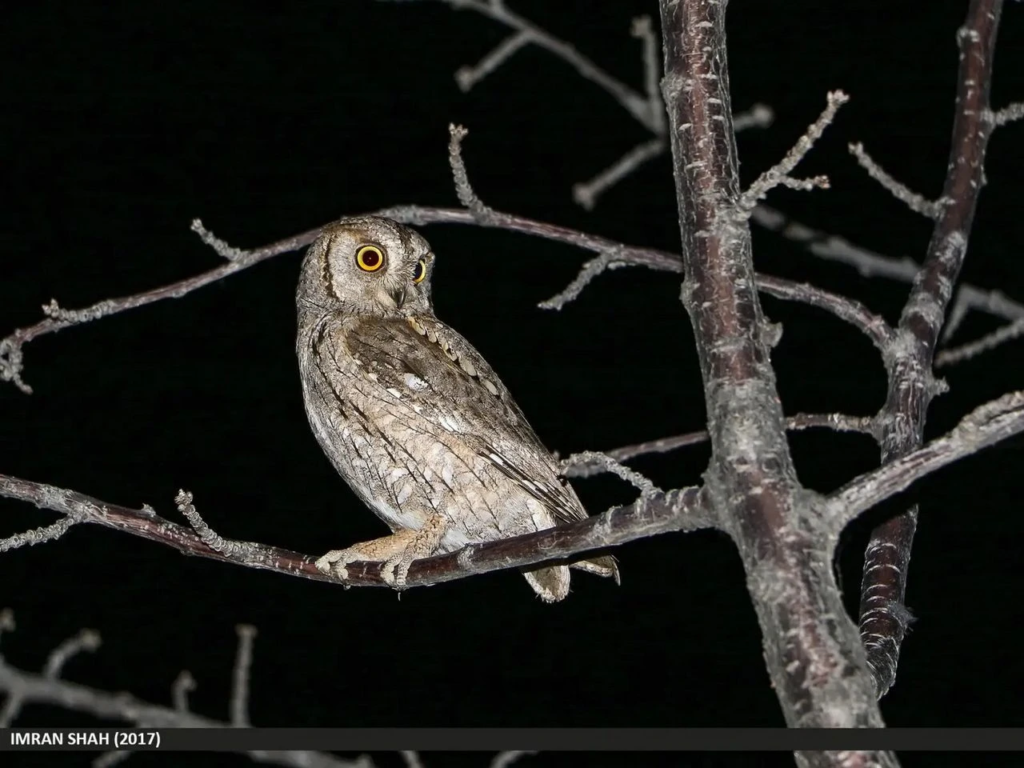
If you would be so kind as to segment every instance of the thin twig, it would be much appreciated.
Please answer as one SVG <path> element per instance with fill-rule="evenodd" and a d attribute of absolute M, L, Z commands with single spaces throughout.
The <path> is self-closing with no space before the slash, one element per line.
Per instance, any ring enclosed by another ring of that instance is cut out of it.
<path fill-rule="evenodd" d="M 628 261 L 616 260 L 616 251 L 610 251 L 586 262 L 582 265 L 576 278 L 564 289 L 554 296 L 537 304 L 538 308 L 558 311 L 577 298 L 593 279 L 607 270 L 627 265 Z"/>
<path fill-rule="evenodd" d="M 639 144 L 628 151 L 610 166 L 589 180 L 574 185 L 572 191 L 574 201 L 587 210 L 592 210 L 599 196 L 650 160 L 664 153 L 668 144 L 664 138 L 654 138 Z"/>
<path fill-rule="evenodd" d="M 740 198 L 737 207 L 748 217 L 759 201 L 765 197 L 770 190 L 777 186 L 782 185 L 795 189 L 808 190 L 816 188 L 828 188 L 828 179 L 824 175 L 807 179 L 794 179 L 790 174 L 822 135 L 827 127 L 832 123 L 839 108 L 849 100 L 849 96 L 841 91 L 828 92 L 826 107 L 820 115 L 782 160 L 760 176 Z"/>
<path fill-rule="evenodd" d="M 457 10 L 469 9 L 490 18 L 517 32 L 528 34 L 530 38 L 529 42 L 552 53 L 575 68 L 582 77 L 596 84 L 608 93 L 637 120 L 649 130 L 656 133 L 656 122 L 652 117 L 648 100 L 600 68 L 570 45 L 556 38 L 526 19 L 512 12 L 502 2 L 487 2 L 483 0 L 441 0 Z"/>
<path fill-rule="evenodd" d="M 734 114 L 733 119 L 733 130 L 737 133 L 754 128 L 766 128 L 772 125 L 775 116 L 773 110 L 767 105 L 759 103 L 755 103 L 749 110 Z"/>
<path fill-rule="evenodd" d="M 236 628 L 238 642 L 232 676 L 232 684 L 229 702 L 230 706 L 230 721 L 233 727 L 248 727 L 252 724 L 249 719 L 249 695 L 252 660 L 253 644 L 257 631 L 256 627 L 246 624 L 238 624 Z"/>
<path fill-rule="evenodd" d="M 874 417 L 854 416 L 837 413 L 830 414 L 799 414 L 786 418 L 786 429 L 790 431 L 800 431 L 811 428 L 825 428 L 840 432 L 855 432 L 871 435 L 875 432 Z M 709 440 L 709 435 L 706 429 L 690 433 L 647 441 L 606 451 L 600 454 L 619 462 L 645 455 L 668 452 L 684 447 L 701 444 Z M 589 477 L 606 471 L 600 461 L 591 462 L 581 461 L 565 468 L 563 474 L 568 477 Z"/>
<path fill-rule="evenodd" d="M 59 677 L 65 664 L 73 657 L 84 651 L 92 652 L 100 648 L 101 638 L 97 631 L 90 629 L 83 629 L 75 636 L 65 641 L 52 651 L 43 670 L 43 676 L 49 679 L 55 679 Z"/>
<path fill-rule="evenodd" d="M 1024 304 L 1012 300 L 997 290 L 988 291 L 979 289 L 969 284 L 959 286 L 941 336 L 943 341 L 950 339 L 960 325 L 970 309 L 979 310 L 991 315 L 1006 319 L 1012 322 L 1024 320 Z"/>
<path fill-rule="evenodd" d="M 985 114 L 985 118 L 994 127 L 992 128 L 1003 126 L 1012 122 L 1024 119 L 1024 102 L 1017 102 L 1009 105 L 997 111 L 988 110 Z"/>
<path fill-rule="evenodd" d="M 179 490 L 175 498 L 175 502 L 179 511 L 184 515 L 205 545 L 215 551 L 233 559 L 244 555 L 246 544 L 242 542 L 236 542 L 225 539 L 215 532 L 205 521 L 198 512 L 193 504 L 193 496 L 189 491 Z"/>
<path fill-rule="evenodd" d="M 497 754 L 490 764 L 490 768 L 509 768 L 522 757 L 535 754 L 535 751 L 527 751 L 518 750 L 514 751 L 505 751 Z"/>
<path fill-rule="evenodd" d="M 188 700 L 188 694 L 196 689 L 196 682 L 190 671 L 184 670 L 178 675 L 172 687 L 172 701 L 175 711 L 182 713 L 186 713 L 190 712 Z"/>
<path fill-rule="evenodd" d="M 70 528 L 78 522 L 74 517 L 68 516 L 52 524 L 27 531 L 0 540 L 0 553 L 26 546 L 31 546 L 56 540 L 66 533 Z"/>
<path fill-rule="evenodd" d="M 10 665 L 0 657 L 0 693 L 7 693 L 4 709 L 0 713 L 0 723 L 7 728 L 23 706 L 30 704 L 54 706 L 68 710 L 86 713 L 105 720 L 118 720 L 149 728 L 224 728 L 232 725 L 188 712 L 186 708 L 169 708 L 144 702 L 124 692 L 112 693 L 69 682 L 56 676 L 26 672 Z M 340 759 L 325 752 L 294 751 L 250 751 L 246 753 L 255 761 L 294 768 L 373 768 L 373 763 L 365 755 L 353 761 Z M 100 764 L 113 765 L 132 753 L 125 751 L 103 753 Z"/>
<path fill-rule="evenodd" d="M 641 492 L 641 497 L 649 498 L 660 491 L 650 480 L 640 473 L 625 466 L 618 460 L 609 454 L 591 451 L 586 451 L 571 455 L 560 462 L 560 473 L 567 476 L 570 471 L 578 467 L 597 468 L 599 472 L 611 473 L 628 482 Z"/>
<path fill-rule="evenodd" d="M 665 111 L 659 86 L 660 72 L 659 50 L 658 39 L 655 33 L 649 16 L 643 15 L 632 20 L 631 35 L 641 40 L 645 90 L 650 120 L 650 131 L 661 137 L 665 136 L 666 128 Z"/>
<path fill-rule="evenodd" d="M 935 358 L 935 367 L 944 367 L 968 360 L 976 356 L 989 351 L 1008 341 L 1024 336 L 1024 319 L 1020 319 L 984 336 L 976 341 L 942 351 Z"/>
<path fill-rule="evenodd" d="M 911 284 L 918 274 L 919 265 L 909 257 L 897 258 L 886 256 L 854 244 L 843 238 L 816 230 L 793 220 L 776 210 L 760 204 L 753 210 L 751 220 L 761 226 L 805 247 L 808 252 L 823 259 L 850 266 L 866 277 L 881 277 Z M 1024 305 L 1008 298 L 998 290 L 984 290 L 970 284 L 961 284 L 942 332 L 942 340 L 948 340 L 958 328 L 969 310 L 973 309 L 1011 321 L 1024 319 Z"/>
<path fill-rule="evenodd" d="M 463 66 L 455 72 L 455 80 L 463 92 L 468 92 L 473 86 L 495 70 L 516 52 L 532 41 L 532 33 L 524 30 L 515 33 L 501 42 L 475 66 Z"/>
<path fill-rule="evenodd" d="M 875 161 L 868 154 L 861 143 L 852 143 L 848 145 L 849 152 L 857 159 L 858 163 L 869 175 L 898 200 L 902 202 L 913 211 L 928 218 L 935 219 L 941 214 L 942 205 L 941 201 L 931 201 L 914 192 L 891 176 Z"/>
<path fill-rule="evenodd" d="M 463 140 L 468 133 L 467 129 L 460 125 L 450 124 L 449 159 L 458 198 L 464 207 L 468 209 L 478 221 L 484 223 L 493 221 L 497 218 L 495 212 L 483 203 L 473 190 L 470 184 L 467 171 L 461 155 L 461 145 Z"/>

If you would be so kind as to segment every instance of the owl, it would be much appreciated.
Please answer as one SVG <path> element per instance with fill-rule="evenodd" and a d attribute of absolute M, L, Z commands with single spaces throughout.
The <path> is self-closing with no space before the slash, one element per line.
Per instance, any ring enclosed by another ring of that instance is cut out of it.
<path fill-rule="evenodd" d="M 348 562 L 380 561 L 384 580 L 400 589 L 413 560 L 458 550 L 466 545 L 521 535 L 584 519 L 587 514 L 571 486 L 559 476 L 555 458 L 545 449 L 503 383 L 469 341 L 434 316 L 430 291 L 434 257 L 428 242 L 417 233 L 389 219 L 368 216 L 344 219 L 326 228 L 305 254 L 297 291 L 298 329 L 296 346 L 306 413 L 315 437 L 333 465 L 357 495 L 391 528 L 391 535 L 328 552 L 315 563 L 322 572 L 344 578 Z M 531 588 L 546 602 L 562 600 L 570 588 L 569 566 L 557 565 L 522 571 Z M 618 579 L 618 567 L 612 557 L 600 557 L 573 564 L 573 568 Z"/>

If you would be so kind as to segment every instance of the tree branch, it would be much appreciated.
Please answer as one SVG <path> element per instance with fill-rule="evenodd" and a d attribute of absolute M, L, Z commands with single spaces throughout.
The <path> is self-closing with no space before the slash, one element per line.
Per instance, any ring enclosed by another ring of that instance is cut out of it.
<path fill-rule="evenodd" d="M 61 310 L 54 300 L 43 306 L 49 317 L 31 326 L 17 330 L 0 341 L 0 380 L 12 382 L 27 395 L 33 391 L 21 378 L 23 367 L 23 345 L 41 336 L 80 324 L 166 299 L 180 298 L 201 287 L 208 285 L 276 255 L 297 249 L 309 244 L 321 231 L 317 228 L 251 251 L 238 251 L 236 256 L 220 266 L 201 274 L 154 289 L 129 296 L 105 300 L 80 310 Z M 204 242 L 212 243 L 206 236 L 212 236 L 197 219 L 193 224 L 193 229 L 203 235 Z"/>
<path fill-rule="evenodd" d="M 918 272 L 900 320 L 894 358 L 888 362 L 889 380 L 887 400 L 879 415 L 883 464 L 908 455 L 921 446 L 929 403 L 942 389 L 932 374 L 933 359 L 946 310 L 963 262 L 978 196 L 983 184 L 984 155 L 993 124 L 983 118 L 988 112 L 993 56 L 1002 0 L 971 0 L 965 21 L 957 36 L 961 52 L 955 117 L 949 161 L 940 206 L 924 264 Z M 873 530 L 865 557 L 860 604 L 861 634 L 874 675 L 877 695 L 882 697 L 894 682 L 900 647 L 906 632 L 908 613 L 904 606 L 907 574 L 918 509 L 914 506 Z"/>
<path fill-rule="evenodd" d="M 825 508 L 825 515 L 836 527 L 834 532 L 836 536 L 847 524 L 869 509 L 901 492 L 918 480 L 947 465 L 1024 431 L 1024 391 L 1010 393 L 980 406 L 963 418 L 957 426 L 945 435 L 852 480 L 829 496 Z"/>
<path fill-rule="evenodd" d="M 883 255 L 854 244 L 843 238 L 814 229 L 789 218 L 777 210 L 760 204 L 752 211 L 751 220 L 761 226 L 803 246 L 810 253 L 820 258 L 853 267 L 864 277 L 882 277 L 913 284 L 920 266 L 909 257 L 895 258 Z M 1024 304 L 1012 300 L 996 290 L 984 290 L 969 284 L 962 284 L 958 290 L 942 334 L 943 341 L 949 339 L 960 325 L 969 310 L 974 309 L 1011 321 L 1024 319 Z"/>
<path fill-rule="evenodd" d="M 875 432 L 874 417 L 859 417 L 836 413 L 832 414 L 799 414 L 786 418 L 786 430 L 791 431 L 800 431 L 811 428 L 825 428 L 840 432 L 856 432 L 871 435 Z M 667 452 L 680 448 L 703 443 L 709 439 L 709 433 L 705 430 L 638 443 L 603 452 L 603 456 L 618 462 L 626 461 L 639 456 Z M 564 476 L 584 478 L 596 475 L 606 471 L 601 461 L 575 463 L 563 472 Z"/>
<path fill-rule="evenodd" d="M 565 291 L 541 305 L 547 308 L 559 308 L 576 295 L 598 274 L 606 269 L 626 265 L 642 266 L 659 271 L 682 272 L 680 256 L 665 251 L 623 244 L 598 236 L 494 210 L 483 204 L 468 185 L 468 175 L 465 181 L 470 193 L 483 209 L 483 216 L 470 210 L 408 205 L 388 208 L 374 213 L 410 225 L 447 224 L 472 225 L 515 232 L 563 243 L 599 254 L 598 258 L 585 264 L 579 278 Z M 48 318 L 28 327 L 16 330 L 0 342 L 0 380 L 13 382 L 27 394 L 33 391 L 22 381 L 23 345 L 39 337 L 73 326 L 167 299 L 179 298 L 272 257 L 308 246 L 323 231 L 321 226 L 252 250 L 236 249 L 212 234 L 197 218 L 192 227 L 220 254 L 227 252 L 239 254 L 220 266 L 204 273 L 137 294 L 104 300 L 82 310 L 62 310 L 64 319 Z M 759 288 L 785 299 L 798 301 L 825 309 L 860 328 L 879 348 L 888 341 L 887 327 L 882 319 L 870 313 L 859 303 L 814 287 L 764 275 L 757 275 Z"/>
<path fill-rule="evenodd" d="M 769 358 L 770 330 L 755 292 L 749 225 L 735 213 L 741 200 L 726 62 L 725 4 L 716 0 L 660 0 L 666 70 L 662 88 L 668 112 L 685 271 L 682 298 L 692 322 L 704 383 L 712 459 L 705 476 L 708 496 L 736 542 L 747 573 L 749 588 L 762 631 L 767 667 L 789 726 L 882 726 L 856 629 L 846 616 L 831 569 L 831 552 L 824 549 L 807 493 L 799 485 L 786 440 L 785 423 Z"/>
<path fill-rule="evenodd" d="M 653 493 L 630 505 L 616 507 L 582 521 L 527 535 L 466 547 L 455 553 L 415 561 L 410 568 L 406 587 L 427 586 L 497 570 L 529 566 L 553 560 L 570 562 L 583 558 L 584 553 L 667 532 L 695 530 L 719 526 L 711 514 L 698 488 Z M 75 518 L 80 523 L 93 523 L 169 546 L 185 554 L 287 575 L 351 586 L 388 586 L 380 576 L 381 562 L 348 564 L 348 578 L 343 581 L 323 574 L 313 565 L 317 558 L 274 546 L 217 538 L 224 549 L 214 549 L 195 531 L 162 518 L 150 509 L 137 510 L 105 502 L 76 492 L 0 474 L 0 496 L 23 501 Z"/>
<path fill-rule="evenodd" d="M 876 181 L 885 189 L 914 212 L 931 219 L 936 219 L 942 211 L 942 201 L 931 201 L 926 199 L 921 195 L 912 191 L 889 174 L 875 161 L 868 154 L 861 143 L 852 143 L 847 146 L 849 151 L 857 160 L 859 165 Z"/>
<path fill-rule="evenodd" d="M 185 708 L 169 708 L 144 702 L 125 692 L 112 693 L 73 683 L 59 678 L 63 661 L 80 650 L 94 650 L 99 647 L 99 636 L 90 630 L 84 630 L 79 636 L 64 643 L 52 653 L 43 674 L 35 674 L 15 668 L 0 657 L 0 691 L 7 694 L 6 708 L 13 702 L 18 702 L 11 714 L 16 716 L 24 705 L 41 704 L 89 714 L 99 718 L 126 721 L 143 728 L 223 728 L 240 726 L 239 722 L 225 723 L 191 713 Z M 288 751 L 252 751 L 246 752 L 254 761 L 293 768 L 374 768 L 373 762 L 365 755 L 353 761 L 345 760 L 320 752 L 292 750 Z M 104 753 L 93 765 L 113 766 L 132 753 L 123 750 Z M 246 635 L 240 632 L 238 656 L 251 652 L 251 643 L 246 650 Z M 63 654 L 60 664 L 54 664 L 54 658 Z M 247 681 L 241 692 L 248 697 Z M 3 725 L 9 727 L 11 718 Z M 248 676 L 248 667 L 243 673 Z"/>

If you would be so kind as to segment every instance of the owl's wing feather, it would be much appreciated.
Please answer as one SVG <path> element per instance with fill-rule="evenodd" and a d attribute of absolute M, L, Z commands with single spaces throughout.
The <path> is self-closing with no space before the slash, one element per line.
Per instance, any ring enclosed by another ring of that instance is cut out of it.
<path fill-rule="evenodd" d="M 559 476 L 556 461 L 540 441 L 506 388 L 477 350 L 455 331 L 434 318 L 386 319 L 368 317 L 349 326 L 344 336 L 350 355 L 363 362 L 367 375 L 382 391 L 399 392 L 401 399 L 414 407 L 419 415 L 439 429 L 455 432 L 481 457 L 547 508 L 559 522 L 573 522 L 586 518 L 587 514 L 570 486 Z"/>

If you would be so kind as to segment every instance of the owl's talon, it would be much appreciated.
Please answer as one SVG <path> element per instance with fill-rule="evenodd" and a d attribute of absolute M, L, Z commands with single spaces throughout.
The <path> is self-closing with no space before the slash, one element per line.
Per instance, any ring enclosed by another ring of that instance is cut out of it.
<path fill-rule="evenodd" d="M 407 581 L 407 577 L 411 564 L 412 560 L 406 557 L 404 552 L 396 556 L 390 558 L 381 565 L 381 578 L 391 587 L 396 590 L 401 590 L 405 588 Z"/>
<path fill-rule="evenodd" d="M 347 580 L 348 576 L 346 565 L 355 559 L 349 556 L 347 550 L 332 550 L 315 561 L 315 567 L 322 573 L 328 576 L 332 576 L 340 580 Z"/>

